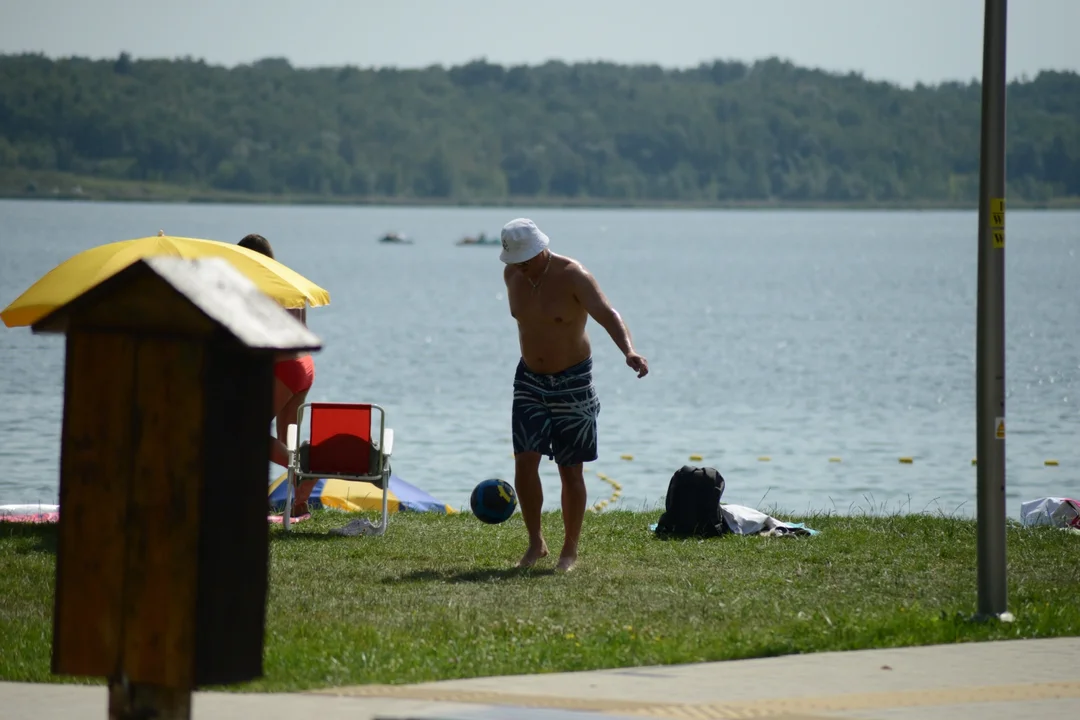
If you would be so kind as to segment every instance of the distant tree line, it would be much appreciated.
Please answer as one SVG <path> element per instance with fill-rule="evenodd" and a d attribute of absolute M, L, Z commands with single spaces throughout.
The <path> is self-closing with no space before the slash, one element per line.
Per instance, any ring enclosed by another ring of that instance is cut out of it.
<path fill-rule="evenodd" d="M 599 63 L 504 67 L 481 60 L 448 69 L 437 66 L 420 70 L 339 68 L 297 69 L 281 58 L 226 69 L 190 59 L 134 61 L 125 53 L 114 60 L 56 59 L 28 54 L 0 56 L 0 168 L 62 171 L 104 178 L 146 180 L 250 192 L 437 199 L 588 198 L 624 201 L 972 201 L 978 189 L 981 90 L 978 83 L 950 83 L 906 89 L 853 74 L 832 74 L 771 59 L 748 64 L 720 61 L 684 70 Z M 1008 194 L 1034 200 L 1080 195 L 1080 76 L 1074 73 L 1047 72 L 1008 85 Z"/>

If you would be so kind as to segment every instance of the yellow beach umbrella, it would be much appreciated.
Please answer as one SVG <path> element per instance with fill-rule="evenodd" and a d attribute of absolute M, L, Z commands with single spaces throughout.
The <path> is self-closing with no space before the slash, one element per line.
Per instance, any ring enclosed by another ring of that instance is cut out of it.
<path fill-rule="evenodd" d="M 146 257 L 166 255 L 190 259 L 217 257 L 226 259 L 261 290 L 286 308 L 315 307 L 330 304 L 328 292 L 274 259 L 235 244 L 209 240 L 160 235 L 111 243 L 86 250 L 68 259 L 43 276 L 0 313 L 0 317 L 7 327 L 27 326 L 135 262 Z"/>

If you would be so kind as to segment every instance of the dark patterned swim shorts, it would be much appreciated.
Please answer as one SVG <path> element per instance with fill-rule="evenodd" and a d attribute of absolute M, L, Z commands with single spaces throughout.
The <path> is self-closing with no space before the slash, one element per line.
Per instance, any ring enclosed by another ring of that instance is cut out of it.
<path fill-rule="evenodd" d="M 558 373 L 546 374 L 532 372 L 520 361 L 515 375 L 512 411 L 512 439 L 515 453 L 536 452 L 552 457 L 559 466 L 570 466 L 597 460 L 597 419 L 600 409 L 600 403 L 592 379 L 592 359 L 588 358 L 580 363 Z"/>

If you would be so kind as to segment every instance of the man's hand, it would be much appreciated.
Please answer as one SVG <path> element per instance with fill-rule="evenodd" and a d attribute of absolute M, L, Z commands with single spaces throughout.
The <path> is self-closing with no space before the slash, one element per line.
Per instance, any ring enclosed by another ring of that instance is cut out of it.
<path fill-rule="evenodd" d="M 648 372 L 648 364 L 645 358 L 635 352 L 631 352 L 626 355 L 626 362 L 629 367 L 637 372 L 639 378 L 644 377 Z"/>

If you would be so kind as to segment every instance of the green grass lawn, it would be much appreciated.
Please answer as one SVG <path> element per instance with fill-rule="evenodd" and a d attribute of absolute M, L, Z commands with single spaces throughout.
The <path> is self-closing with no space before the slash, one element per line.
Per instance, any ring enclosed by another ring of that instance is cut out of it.
<path fill-rule="evenodd" d="M 346 516 L 328 511 L 297 525 L 290 537 L 274 526 L 264 679 L 237 689 L 282 691 L 361 683 L 404 683 L 466 677 L 704 661 L 835 650 L 1080 634 L 1080 537 L 1055 529 L 1008 529 L 1009 607 L 1017 619 L 1011 624 L 971 622 L 976 606 L 976 543 L 974 522 L 926 515 L 801 518 L 821 536 L 773 538 L 728 536 L 702 541 L 660 541 L 647 531 L 659 514 L 611 511 L 587 516 L 578 569 L 567 575 L 552 572 L 562 533 L 559 513 L 544 515 L 552 556 L 529 572 L 511 568 L 524 549 L 524 528 L 519 515 L 500 526 L 484 526 L 471 516 L 396 515 L 385 538 L 329 536 L 327 529 L 345 524 Z M 57 681 L 49 672 L 55 527 L 0 524 L 0 680 Z"/>

